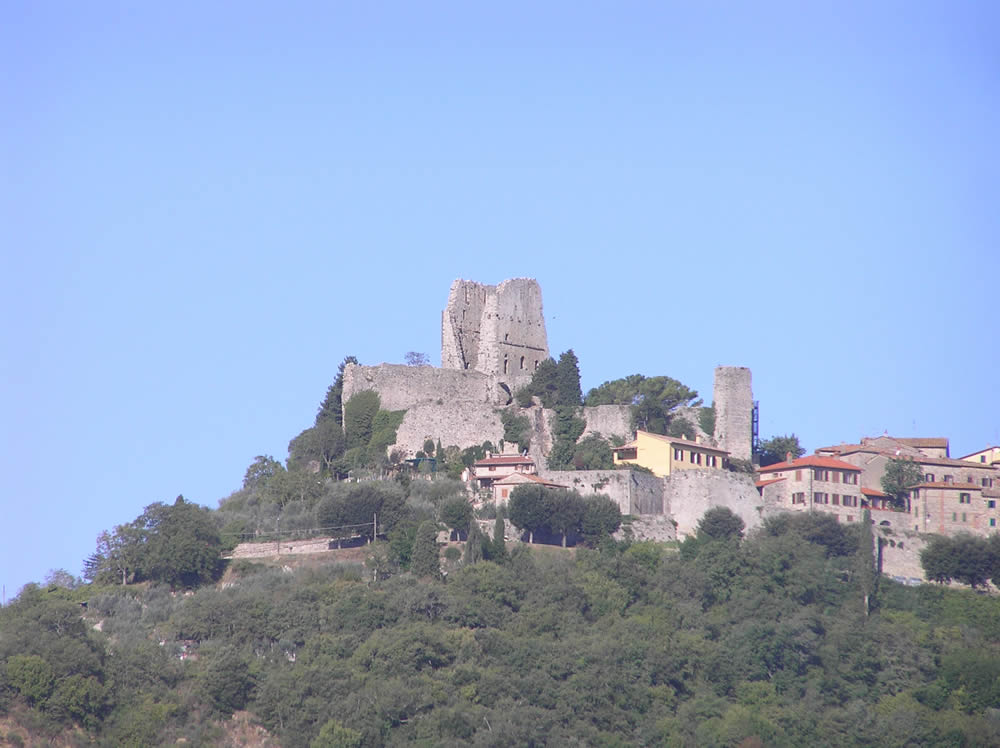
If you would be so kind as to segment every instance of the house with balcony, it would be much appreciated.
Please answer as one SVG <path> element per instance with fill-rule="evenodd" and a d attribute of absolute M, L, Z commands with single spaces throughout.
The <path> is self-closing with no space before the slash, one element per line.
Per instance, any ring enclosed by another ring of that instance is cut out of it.
<path fill-rule="evenodd" d="M 531 457 L 519 454 L 495 455 L 488 454 L 486 458 L 476 461 L 472 466 L 469 478 L 478 488 L 489 489 L 498 481 L 509 476 L 518 474 L 525 475 L 532 475 L 537 472 L 536 465 Z"/>

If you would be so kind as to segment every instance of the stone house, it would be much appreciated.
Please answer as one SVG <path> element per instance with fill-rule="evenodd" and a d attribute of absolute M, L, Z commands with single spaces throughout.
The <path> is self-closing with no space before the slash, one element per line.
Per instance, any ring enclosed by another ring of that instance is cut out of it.
<path fill-rule="evenodd" d="M 616 467 L 620 465 L 636 465 L 649 469 L 658 477 L 666 477 L 679 470 L 702 469 L 722 470 L 729 455 L 726 451 L 701 442 L 651 433 L 639 430 L 633 440 L 619 447 L 612 447 L 613 460 Z"/>
<path fill-rule="evenodd" d="M 951 535 L 963 532 L 979 535 L 986 535 L 997 531 L 999 515 L 996 503 L 1000 500 L 1000 489 L 973 483 L 926 481 L 914 487 L 911 492 L 912 526 L 918 532 Z"/>
<path fill-rule="evenodd" d="M 859 521 L 863 508 L 870 508 L 875 498 L 881 509 L 885 494 L 868 496 L 863 492 L 860 480 L 862 471 L 855 465 L 830 457 L 811 455 L 760 468 L 757 487 L 766 503 L 788 511 L 818 510 L 833 514 L 842 522 L 852 522 Z"/>
<path fill-rule="evenodd" d="M 504 455 L 494 456 L 490 455 L 485 458 L 475 462 L 472 467 L 470 478 L 479 488 L 487 489 L 492 487 L 494 483 L 503 478 L 516 474 L 535 474 L 537 471 L 535 462 L 530 456 L 519 455 Z"/>
<path fill-rule="evenodd" d="M 513 489 L 520 485 L 529 484 L 535 484 L 551 488 L 568 489 L 568 486 L 545 479 L 535 474 L 514 472 L 493 482 L 492 486 L 493 500 L 498 504 L 506 504 Z"/>

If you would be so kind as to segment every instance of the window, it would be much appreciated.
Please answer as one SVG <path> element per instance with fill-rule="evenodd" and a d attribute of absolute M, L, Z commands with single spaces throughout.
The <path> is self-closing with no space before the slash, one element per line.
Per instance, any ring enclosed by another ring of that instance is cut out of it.
<path fill-rule="evenodd" d="M 971 495 L 968 493 L 960 493 L 959 498 L 960 504 L 971 504 Z"/>
<path fill-rule="evenodd" d="M 805 504 L 805 493 L 803 492 L 792 493 L 792 504 Z"/>
<path fill-rule="evenodd" d="M 858 480 L 858 476 L 856 473 L 852 473 L 844 472 L 844 483 L 853 485 L 857 485 Z"/>
<path fill-rule="evenodd" d="M 945 483 L 952 483 L 954 479 L 952 475 L 948 474 L 947 474 L 943 476 L 943 479 Z"/>
<path fill-rule="evenodd" d="M 829 497 L 827 493 L 821 492 L 814 492 L 813 500 L 814 504 L 824 504 L 824 505 L 829 503 Z"/>
<path fill-rule="evenodd" d="M 980 461 L 981 463 L 985 463 L 986 461 L 986 457 L 985 455 L 981 455 L 980 457 Z"/>
<path fill-rule="evenodd" d="M 833 494 L 832 499 L 832 504 L 835 505 L 840 505 L 840 495 L 838 494 Z"/>
<path fill-rule="evenodd" d="M 814 474 L 815 480 L 824 481 L 829 480 L 829 471 L 821 469 L 815 469 Z"/>
<path fill-rule="evenodd" d="M 957 513 L 953 512 L 952 515 L 952 522 L 957 521 Z"/>
<path fill-rule="evenodd" d="M 984 487 L 991 487 L 991 480 L 985 477 L 981 479 L 981 485 Z"/>
<path fill-rule="evenodd" d="M 683 459 L 683 450 L 678 448 L 674 448 L 673 452 L 673 456 L 675 460 L 682 461 Z"/>
<path fill-rule="evenodd" d="M 846 521 L 849 522 L 853 522 L 854 520 L 854 516 L 852 515 L 846 515 Z"/>
<path fill-rule="evenodd" d="M 796 470 L 795 473 L 795 480 L 800 481 L 802 478 L 802 471 L 800 470 Z"/>
<path fill-rule="evenodd" d="M 995 509 L 996 507 L 996 501 L 994 500 L 987 500 L 987 505 L 989 509 Z"/>
<path fill-rule="evenodd" d="M 496 470 L 496 466 L 492 466 L 491 464 L 488 469 L 489 472 L 495 472 Z"/>
<path fill-rule="evenodd" d="M 840 482 L 841 472 L 839 471 L 832 471 L 832 479 L 834 483 L 838 483 Z"/>
<path fill-rule="evenodd" d="M 520 360 L 520 369 L 523 370 L 525 369 L 525 357 L 521 355 Z"/>
<path fill-rule="evenodd" d="M 932 473 L 927 473 L 924 477 L 925 482 L 931 483 L 935 481 L 935 475 Z"/>
<path fill-rule="evenodd" d="M 504 374 L 507 374 L 509 365 L 507 357 L 505 356 L 503 364 L 503 368 Z"/>
<path fill-rule="evenodd" d="M 963 512 L 962 515 L 962 521 L 963 523 L 967 521 L 967 516 L 965 512 Z"/>
<path fill-rule="evenodd" d="M 501 491 L 501 498 L 508 498 L 508 495 L 509 489 L 505 488 L 504 487 Z"/>
<path fill-rule="evenodd" d="M 989 526 L 991 527 L 995 527 L 996 525 L 996 519 L 994 518 L 990 518 L 989 522 Z"/>

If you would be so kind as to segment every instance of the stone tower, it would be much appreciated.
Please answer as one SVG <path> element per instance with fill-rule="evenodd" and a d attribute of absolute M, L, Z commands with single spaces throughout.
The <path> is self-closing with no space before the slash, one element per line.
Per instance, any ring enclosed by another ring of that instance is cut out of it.
<path fill-rule="evenodd" d="M 540 286 L 535 279 L 517 278 L 492 286 L 464 280 L 455 280 L 451 286 L 447 306 L 442 315 L 442 368 L 472 370 L 515 382 L 522 379 L 526 382 L 540 362 L 549 357 Z"/>
<path fill-rule="evenodd" d="M 731 457 L 750 461 L 752 454 L 752 438 L 753 400 L 750 368 L 719 366 L 715 368 L 714 389 L 715 423 L 714 438 L 720 448 L 730 452 Z"/>

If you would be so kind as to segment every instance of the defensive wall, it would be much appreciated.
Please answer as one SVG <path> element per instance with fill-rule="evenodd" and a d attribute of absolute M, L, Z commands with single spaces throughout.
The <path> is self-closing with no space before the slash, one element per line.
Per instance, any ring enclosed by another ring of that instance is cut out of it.
<path fill-rule="evenodd" d="M 604 494 L 617 504 L 622 514 L 635 515 L 662 515 L 664 511 L 664 485 L 663 480 L 653 475 L 637 471 L 624 469 L 618 470 L 563 471 L 547 470 L 539 470 L 539 476 L 545 479 L 568 487 L 584 495 Z"/>
<path fill-rule="evenodd" d="M 665 485 L 664 513 L 669 514 L 676 523 L 678 537 L 695 534 L 698 522 L 708 509 L 720 506 L 727 507 L 743 520 L 748 531 L 760 526 L 764 512 L 763 501 L 750 475 L 721 470 L 695 469 L 676 472 L 662 479 Z"/>

